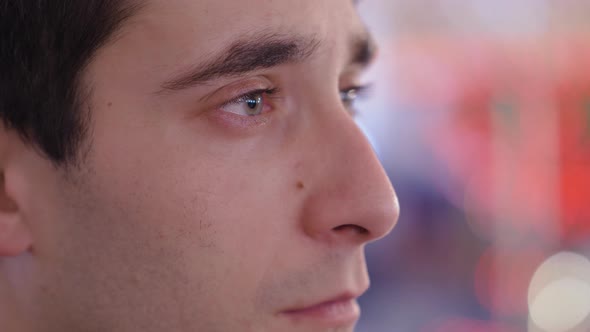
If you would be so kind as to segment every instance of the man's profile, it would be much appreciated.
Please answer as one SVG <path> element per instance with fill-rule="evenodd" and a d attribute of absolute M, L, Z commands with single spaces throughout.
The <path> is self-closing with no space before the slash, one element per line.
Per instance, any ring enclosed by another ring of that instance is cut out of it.
<path fill-rule="evenodd" d="M 363 245 L 386 235 L 397 221 L 398 208 L 395 194 L 372 149 L 351 116 L 362 72 L 375 55 L 372 41 L 359 18 L 352 0 L 0 0 L 0 243 L 0 332 L 205 331 L 352 331 L 360 311 L 356 299 L 369 287 Z"/>

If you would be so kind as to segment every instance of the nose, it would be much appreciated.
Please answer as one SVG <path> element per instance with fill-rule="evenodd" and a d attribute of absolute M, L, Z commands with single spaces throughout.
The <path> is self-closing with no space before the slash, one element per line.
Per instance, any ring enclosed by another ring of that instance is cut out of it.
<path fill-rule="evenodd" d="M 389 233 L 396 223 L 399 215 L 399 204 L 394 190 L 385 172 L 366 137 L 349 115 L 339 109 L 338 112 L 327 112 L 309 128 L 309 148 L 311 158 L 307 160 L 312 166 L 315 181 L 304 203 L 302 222 L 305 233 L 310 237 L 333 244 L 363 244 L 383 237 Z"/>

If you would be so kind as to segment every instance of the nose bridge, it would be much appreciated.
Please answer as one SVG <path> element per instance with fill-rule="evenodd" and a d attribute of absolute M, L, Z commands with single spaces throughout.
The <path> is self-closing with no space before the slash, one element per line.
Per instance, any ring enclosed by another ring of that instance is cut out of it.
<path fill-rule="evenodd" d="M 341 110 L 336 114 L 327 112 L 315 123 L 312 136 L 316 142 L 311 163 L 318 180 L 306 200 L 303 218 L 304 228 L 307 234 L 315 238 L 330 239 L 330 241 L 364 243 L 383 237 L 392 229 L 398 218 L 399 209 L 394 191 L 368 140 L 350 116 Z"/>

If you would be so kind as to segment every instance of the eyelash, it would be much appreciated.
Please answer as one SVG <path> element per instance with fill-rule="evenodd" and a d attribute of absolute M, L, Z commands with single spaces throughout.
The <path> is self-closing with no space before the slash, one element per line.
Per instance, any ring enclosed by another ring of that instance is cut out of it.
<path fill-rule="evenodd" d="M 354 106 L 355 101 L 365 98 L 369 93 L 372 87 L 372 84 L 366 84 L 364 85 L 358 85 L 349 87 L 340 91 L 340 98 L 343 104 L 347 109 L 353 116 L 358 113 Z"/>
<path fill-rule="evenodd" d="M 251 99 L 254 99 L 255 96 L 262 95 L 269 97 L 275 95 L 280 90 L 277 88 L 271 88 L 269 89 L 259 89 L 251 91 L 250 91 L 235 98 L 221 105 L 221 108 L 229 106 L 229 105 L 238 104 L 245 102 Z"/>
<path fill-rule="evenodd" d="M 276 87 L 264 89 L 258 89 L 247 92 L 226 102 L 219 106 L 221 113 L 216 113 L 232 123 L 232 126 L 237 126 L 245 129 L 266 123 L 270 119 L 268 110 L 274 106 L 269 104 L 267 100 L 280 97 L 280 90 Z M 354 117 L 358 113 L 353 104 L 359 99 L 364 98 L 371 87 L 370 83 L 365 85 L 356 85 L 348 87 L 339 91 L 340 101 L 350 115 Z M 222 109 L 236 106 L 256 100 L 260 100 L 262 109 L 259 114 L 238 114 L 228 111 Z"/>

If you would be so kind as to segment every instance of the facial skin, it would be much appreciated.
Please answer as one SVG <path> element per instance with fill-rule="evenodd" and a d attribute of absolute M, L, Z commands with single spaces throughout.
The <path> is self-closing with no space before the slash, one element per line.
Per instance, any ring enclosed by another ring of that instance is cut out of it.
<path fill-rule="evenodd" d="M 0 194 L 0 331 L 148 331 L 352 331 L 356 317 L 325 313 L 318 315 L 295 312 L 327 301 L 358 298 L 369 286 L 364 257 L 364 245 L 388 234 L 397 219 L 398 207 L 396 197 L 373 151 L 340 98 L 340 91 L 359 84 L 363 66 L 350 61 L 365 60 L 362 45 L 367 35 L 351 1 L 339 0 L 192 0 L 153 0 L 143 6 L 109 44 L 100 49 L 82 77 L 89 92 L 90 128 L 80 167 L 56 168 L 12 132 L 0 126 L 0 163 L 3 179 Z M 285 55 L 245 72 L 250 57 L 266 47 Z M 233 58 L 232 75 L 222 75 L 229 67 L 206 71 L 215 62 L 227 58 L 232 46 L 241 53 Z M 249 109 L 246 92 L 273 90 L 248 97 L 262 102 L 260 108 Z"/>

